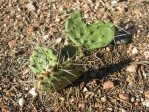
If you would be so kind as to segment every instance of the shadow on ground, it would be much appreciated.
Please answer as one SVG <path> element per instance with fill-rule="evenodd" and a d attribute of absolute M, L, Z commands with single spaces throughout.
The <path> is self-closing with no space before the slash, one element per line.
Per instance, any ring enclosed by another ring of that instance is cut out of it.
<path fill-rule="evenodd" d="M 89 70 L 85 73 L 83 73 L 83 75 L 78 79 L 80 80 L 78 80 L 72 85 L 67 86 L 66 88 L 68 88 L 72 86 L 78 86 L 81 84 L 79 83 L 85 82 L 85 84 L 86 84 L 92 80 L 94 79 L 98 80 L 98 79 L 100 80 L 110 75 L 111 74 L 116 73 L 114 72 L 119 72 L 124 68 L 129 65 L 132 61 L 131 59 L 125 59 L 125 60 L 118 62 L 120 63 L 115 64 L 111 64 L 105 67 L 101 68 L 100 68 L 96 70 L 91 69 Z"/>

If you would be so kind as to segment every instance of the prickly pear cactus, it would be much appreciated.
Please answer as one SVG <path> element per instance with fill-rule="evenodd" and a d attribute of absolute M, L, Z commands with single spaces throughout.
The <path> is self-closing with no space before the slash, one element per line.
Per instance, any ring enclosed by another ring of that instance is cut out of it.
<path fill-rule="evenodd" d="M 70 62 L 68 62 L 66 63 L 61 65 L 57 68 L 55 68 L 49 72 L 45 73 L 41 78 L 43 80 L 39 80 L 38 84 L 38 88 L 39 90 L 53 92 L 62 90 L 62 89 L 71 84 L 73 85 L 72 83 L 78 79 L 81 75 L 81 70 L 82 72 L 83 68 L 81 65 L 76 65 Z"/>
<path fill-rule="evenodd" d="M 38 80 L 37 87 L 39 90 L 53 92 L 62 90 L 62 89 L 71 84 L 79 78 L 83 69 L 82 65 L 78 65 L 74 63 L 76 62 L 68 59 L 76 56 L 72 53 L 78 52 L 78 48 L 73 47 L 65 48 L 62 49 L 60 54 L 62 55 L 60 57 L 59 54 L 52 49 L 46 48 L 47 47 L 42 47 L 37 49 L 33 52 L 33 53 L 30 58 L 30 66 L 32 71 L 36 76 Z M 63 61 L 59 61 L 63 59 L 61 58 L 65 59 Z M 81 52 L 80 51 L 79 56 Z M 68 54 L 70 56 L 67 56 Z M 78 56 L 78 54 L 76 55 L 77 56 Z M 66 54 L 67 51 L 67 55 Z"/>
<path fill-rule="evenodd" d="M 49 67 L 52 67 L 58 64 L 57 59 L 58 55 L 57 52 L 52 49 L 49 49 L 45 47 L 40 47 L 36 49 L 35 49 L 32 54 L 30 58 L 30 67 L 32 71 L 35 75 L 39 76 L 46 72 Z"/>
<path fill-rule="evenodd" d="M 66 23 L 66 25 L 65 29 L 69 36 L 69 37 L 76 45 L 81 46 L 87 49 L 91 49 L 104 47 L 110 44 L 113 39 L 113 37 L 115 34 L 115 29 L 116 29 L 114 25 L 113 24 L 102 21 L 96 21 L 94 24 L 90 25 L 86 24 L 81 18 L 81 15 L 78 11 L 71 14 Z"/>

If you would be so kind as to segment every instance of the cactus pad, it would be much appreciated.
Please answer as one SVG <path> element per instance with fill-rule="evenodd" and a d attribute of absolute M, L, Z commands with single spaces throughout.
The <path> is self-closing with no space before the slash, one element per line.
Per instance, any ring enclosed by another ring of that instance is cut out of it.
<path fill-rule="evenodd" d="M 70 63 L 66 63 L 63 65 L 59 66 L 59 67 L 52 70 L 51 71 L 49 74 L 48 71 L 46 75 L 43 75 L 42 80 L 39 80 L 38 90 L 39 88 L 39 90 L 53 92 L 62 90 L 62 89 L 71 84 L 78 79 L 81 75 L 81 71 L 83 67 L 80 65 L 74 65 L 73 63 L 69 62 Z"/>
<path fill-rule="evenodd" d="M 110 44 L 113 39 L 113 37 L 115 34 L 115 27 L 112 23 L 108 23 L 103 21 L 96 21 L 94 24 L 90 25 L 86 24 L 81 18 L 81 16 L 80 12 L 77 11 L 70 15 L 66 23 L 66 25 L 65 29 L 69 36 L 69 37 L 76 45 L 81 46 L 87 49 L 91 49 L 104 47 Z"/>
<path fill-rule="evenodd" d="M 46 69 L 48 69 L 48 67 L 52 67 L 56 65 L 57 63 L 58 65 L 57 59 L 58 55 L 57 55 L 56 51 L 52 50 L 54 49 L 49 49 L 45 47 L 41 47 L 39 48 L 34 50 L 31 57 L 30 58 L 30 67 L 33 73 L 38 76 L 38 75 L 42 75 L 41 74 L 46 72 Z"/>
<path fill-rule="evenodd" d="M 82 56 L 82 52 L 76 47 L 70 46 L 68 46 L 61 49 L 61 53 L 60 53 L 57 52 L 52 49 L 44 47 L 43 47 L 36 49 L 35 50 L 32 54 L 30 58 L 30 66 L 33 73 L 35 74 L 38 81 L 37 87 L 39 90 L 52 92 L 57 91 L 59 91 L 75 81 L 81 76 L 81 73 L 83 69 L 82 65 L 76 65 L 74 60 L 75 60 L 75 57 L 79 57 Z M 64 61 L 59 61 L 62 60 Z M 76 54 L 77 52 L 77 56 Z M 58 55 L 60 54 L 60 56 Z M 65 60 L 64 58 L 65 56 Z M 70 59 L 68 59 L 69 57 Z M 71 59 L 72 57 L 73 59 Z"/>

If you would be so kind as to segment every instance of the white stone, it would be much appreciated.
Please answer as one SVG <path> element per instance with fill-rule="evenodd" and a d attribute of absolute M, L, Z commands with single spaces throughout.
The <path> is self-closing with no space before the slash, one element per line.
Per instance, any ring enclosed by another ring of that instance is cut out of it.
<path fill-rule="evenodd" d="M 60 22 L 60 17 L 57 16 L 55 20 L 55 22 Z"/>
<path fill-rule="evenodd" d="M 30 11 L 35 11 L 36 9 L 34 5 L 32 4 L 34 3 L 29 3 L 28 2 L 27 7 Z"/>
<path fill-rule="evenodd" d="M 25 102 L 24 98 L 20 98 L 19 101 L 19 105 L 22 106 L 23 106 Z"/>
<path fill-rule="evenodd" d="M 60 43 L 62 40 L 62 38 L 57 38 L 56 41 L 56 43 Z"/>
<path fill-rule="evenodd" d="M 137 65 L 136 64 L 132 64 L 128 66 L 126 70 L 127 71 L 132 73 L 136 72 Z"/>
<path fill-rule="evenodd" d="M 135 46 L 132 50 L 132 54 L 137 54 L 138 52 L 138 50 Z"/>
<path fill-rule="evenodd" d="M 147 51 L 146 51 L 143 53 L 146 59 L 148 59 L 149 57 L 149 50 Z"/>
<path fill-rule="evenodd" d="M 146 100 L 142 102 L 143 105 L 147 107 L 149 107 L 149 100 Z"/>
<path fill-rule="evenodd" d="M 83 89 L 83 92 L 87 92 L 88 90 L 85 86 Z"/>
<path fill-rule="evenodd" d="M 89 14 L 87 12 L 85 15 L 84 13 L 84 18 L 88 18 L 89 16 Z"/>
<path fill-rule="evenodd" d="M 110 3 L 114 5 L 115 4 L 117 4 L 117 2 L 118 1 L 114 0 Z"/>
<path fill-rule="evenodd" d="M 49 38 L 50 34 L 46 34 L 48 35 L 44 35 L 43 38 L 45 40 L 47 40 Z"/>
<path fill-rule="evenodd" d="M 33 88 L 28 92 L 34 97 L 34 98 L 38 95 L 36 91 L 35 90 L 37 89 Z"/>

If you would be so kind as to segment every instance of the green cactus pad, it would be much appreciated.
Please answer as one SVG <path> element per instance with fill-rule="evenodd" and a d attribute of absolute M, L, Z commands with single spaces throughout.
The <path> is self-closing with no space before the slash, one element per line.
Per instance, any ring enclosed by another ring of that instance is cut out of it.
<path fill-rule="evenodd" d="M 84 69 L 83 68 L 81 65 L 75 65 L 69 62 L 70 63 L 66 63 L 59 68 L 58 68 L 54 70 L 51 73 L 50 72 L 48 76 L 43 76 L 42 81 L 41 79 L 39 86 L 38 84 L 38 89 L 44 91 L 53 92 L 62 90 L 62 89 L 71 84 L 75 81 L 81 76 L 81 72 L 83 71 L 80 71 Z"/>
<path fill-rule="evenodd" d="M 58 54 L 57 56 L 57 52 L 52 49 L 49 49 L 45 47 L 41 47 L 39 48 L 34 50 L 30 58 L 30 67 L 33 73 L 37 76 L 39 76 L 46 72 L 46 70 L 48 67 L 52 67 L 58 64 L 57 60 Z"/>
<path fill-rule="evenodd" d="M 90 25 L 86 24 L 81 18 L 81 14 L 78 11 L 71 14 L 66 23 L 66 25 L 65 29 L 68 34 L 69 38 L 77 45 L 83 47 L 87 49 L 92 49 L 104 47 L 108 45 L 112 42 L 113 38 L 114 34 L 115 36 L 115 31 L 116 27 L 111 23 L 106 22 L 102 21 L 96 21 L 94 24 Z"/>
<path fill-rule="evenodd" d="M 76 66 L 75 61 L 78 56 L 79 58 L 83 55 L 82 51 L 78 47 L 72 46 L 67 46 L 63 48 L 62 48 L 60 53 L 57 52 L 52 49 L 47 48 L 45 47 L 41 47 L 35 50 L 32 54 L 30 58 L 30 67 L 32 71 L 38 80 L 37 87 L 39 90 L 51 92 L 58 91 L 62 90 L 62 89 L 71 84 L 78 79 L 81 75 L 82 69 L 83 71 L 83 66 L 81 65 L 77 65 Z M 66 59 L 62 61 L 58 61 L 61 60 L 62 60 L 63 56 Z M 59 56 L 59 54 L 60 54 L 62 55 Z"/>

